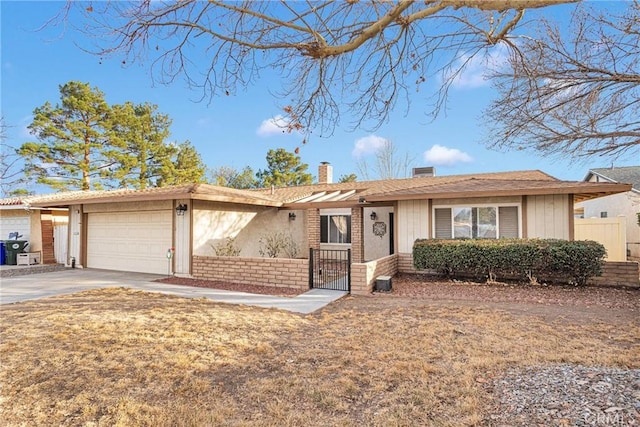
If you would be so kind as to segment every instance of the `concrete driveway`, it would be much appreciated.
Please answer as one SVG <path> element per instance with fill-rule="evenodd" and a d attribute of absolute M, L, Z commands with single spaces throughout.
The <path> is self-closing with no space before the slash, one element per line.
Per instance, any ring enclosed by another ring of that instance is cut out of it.
<path fill-rule="evenodd" d="M 256 306 L 267 308 L 275 308 L 305 314 L 313 312 L 346 295 L 346 292 L 317 289 L 313 289 L 293 298 L 289 298 L 213 289 L 166 284 L 153 281 L 166 276 L 159 275 L 89 269 L 67 269 L 69 270 L 4 278 L 0 279 L 0 304 L 7 304 L 58 295 L 69 294 L 85 290 L 115 287 L 121 287 L 152 292 L 157 292 L 191 298 L 208 298 L 218 302 Z"/>

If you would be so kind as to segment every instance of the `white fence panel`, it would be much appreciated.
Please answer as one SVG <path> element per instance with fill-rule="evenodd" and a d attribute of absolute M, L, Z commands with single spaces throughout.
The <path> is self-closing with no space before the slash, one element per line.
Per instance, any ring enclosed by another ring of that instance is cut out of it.
<path fill-rule="evenodd" d="M 606 248 L 607 252 L 606 261 L 627 261 L 626 250 L 626 220 L 624 216 L 619 217 L 605 218 L 593 218 L 575 219 L 574 236 L 575 240 L 592 240 L 601 243 Z"/>
<path fill-rule="evenodd" d="M 67 264 L 67 250 L 68 228 L 68 224 L 54 224 L 54 252 L 57 263 L 62 264 Z"/>

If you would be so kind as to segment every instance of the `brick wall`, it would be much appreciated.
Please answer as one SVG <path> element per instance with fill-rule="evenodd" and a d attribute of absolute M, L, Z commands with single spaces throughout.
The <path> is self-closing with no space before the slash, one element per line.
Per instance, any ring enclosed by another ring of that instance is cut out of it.
<path fill-rule="evenodd" d="M 319 249 L 320 247 L 320 215 L 318 209 L 307 209 L 306 214 L 306 223 L 307 235 L 310 248 Z"/>
<path fill-rule="evenodd" d="M 413 264 L 413 258 L 411 253 L 399 253 L 398 256 L 398 272 L 400 273 L 417 274 L 421 274 L 432 275 L 439 274 L 434 270 L 416 270 Z"/>
<path fill-rule="evenodd" d="M 352 263 L 351 276 L 351 294 L 362 295 L 372 293 L 377 276 L 394 276 L 398 271 L 398 255 L 391 255 L 382 258 L 364 263 Z"/>
<path fill-rule="evenodd" d="M 600 286 L 617 286 L 640 287 L 640 275 L 638 262 L 605 262 L 602 276 L 596 277 L 590 280 L 589 284 Z M 398 272 L 403 273 L 434 274 L 437 272 L 430 270 L 417 271 L 413 266 L 412 254 L 408 253 L 398 254 Z"/>
<path fill-rule="evenodd" d="M 640 287 L 640 279 L 639 266 L 638 262 L 605 262 L 602 276 L 593 278 L 588 283 L 599 286 L 619 286 Z"/>
<path fill-rule="evenodd" d="M 323 162 L 319 165 L 318 172 L 318 183 L 320 184 L 333 183 L 333 169 L 331 165 L 327 162 Z"/>
<path fill-rule="evenodd" d="M 363 223 L 363 217 L 362 219 L 363 209 L 360 207 L 353 207 L 351 210 L 351 237 L 352 259 L 354 263 L 361 263 L 364 259 L 364 246 Z"/>
<path fill-rule="evenodd" d="M 198 279 L 227 281 L 237 283 L 303 289 L 307 289 L 309 285 L 308 259 L 266 258 L 220 257 L 193 256 L 193 277 Z"/>

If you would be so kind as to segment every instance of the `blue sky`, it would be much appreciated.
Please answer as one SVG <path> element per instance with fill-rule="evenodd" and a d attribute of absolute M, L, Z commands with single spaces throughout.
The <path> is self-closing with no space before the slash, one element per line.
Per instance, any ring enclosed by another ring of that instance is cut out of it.
<path fill-rule="evenodd" d="M 4 0 L 0 3 L 1 35 L 1 108 L 8 130 L 8 143 L 16 147 L 30 139 L 27 130 L 33 109 L 49 101 L 54 104 L 59 101 L 58 86 L 72 80 L 87 82 L 103 91 L 110 105 L 130 101 L 138 103 L 150 102 L 158 105 L 160 112 L 167 114 L 173 119 L 171 140 L 190 140 L 209 167 L 230 166 L 240 169 L 247 165 L 256 170 L 266 167 L 265 155 L 269 149 L 282 147 L 292 152 L 301 143 L 302 135 L 284 134 L 273 123 L 281 112 L 282 101 L 271 94 L 279 89 L 279 80 L 266 76 L 254 86 L 233 96 L 218 97 L 209 102 L 197 102 L 201 94 L 188 89 L 182 80 L 167 86 L 153 85 L 147 64 L 122 65 L 119 57 L 103 59 L 82 51 L 77 45 L 88 46 L 79 32 L 54 28 L 35 31 L 60 10 L 62 2 L 13 2 Z M 611 166 L 611 160 L 594 158 L 582 163 L 572 163 L 568 160 L 543 158 L 531 153 L 513 151 L 504 153 L 488 150 L 482 143 L 485 133 L 482 118 L 483 108 L 492 99 L 492 91 L 482 76 L 482 66 L 469 68 L 451 91 L 447 111 L 433 121 L 425 115 L 426 93 L 417 93 L 411 101 L 411 109 L 407 115 L 402 107 L 393 114 L 389 122 L 374 132 L 362 130 L 347 131 L 348 117 L 329 138 L 314 137 L 307 145 L 301 146 L 300 156 L 315 176 L 319 162 L 328 161 L 333 165 L 335 181 L 343 174 L 358 173 L 356 162 L 360 159 L 371 159 L 373 151 L 383 138 L 391 140 L 403 156 L 406 152 L 415 159 L 414 166 L 435 166 L 438 175 L 533 169 L 540 169 L 561 179 L 581 180 L 589 168 Z M 636 155 L 616 160 L 615 166 L 640 164 Z M 561 6 L 543 12 L 565 14 L 571 6 Z"/>

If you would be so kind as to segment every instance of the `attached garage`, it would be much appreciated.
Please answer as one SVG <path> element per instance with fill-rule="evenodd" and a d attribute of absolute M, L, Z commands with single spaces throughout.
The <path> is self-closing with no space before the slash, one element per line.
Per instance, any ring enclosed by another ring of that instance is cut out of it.
<path fill-rule="evenodd" d="M 102 212 L 92 212 L 87 214 L 87 267 L 91 268 L 161 274 L 167 274 L 168 270 L 167 250 L 172 247 L 172 210 L 163 210 Z"/>
<path fill-rule="evenodd" d="M 16 211 L 3 211 L 0 215 L 0 240 L 8 240 L 11 233 L 17 232 L 21 236 L 20 239 L 30 241 L 30 230 L 31 226 L 30 219 L 30 214 L 21 209 Z"/>

